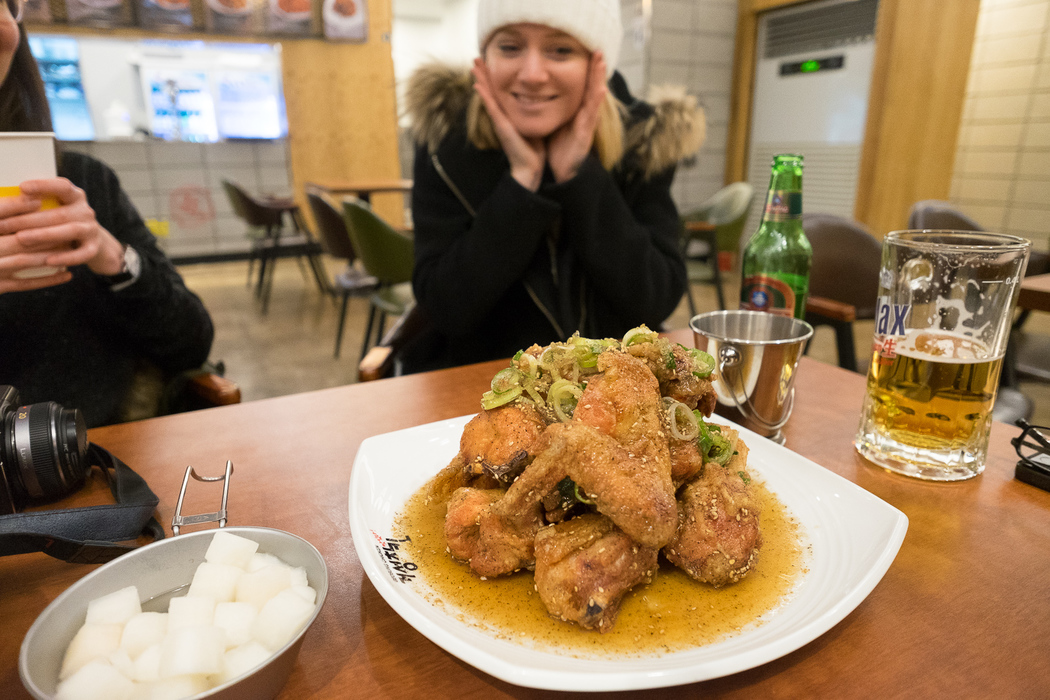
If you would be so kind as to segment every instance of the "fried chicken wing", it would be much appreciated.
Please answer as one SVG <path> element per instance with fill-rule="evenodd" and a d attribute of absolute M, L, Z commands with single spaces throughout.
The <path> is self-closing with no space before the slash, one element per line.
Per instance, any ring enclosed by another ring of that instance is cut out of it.
<path fill-rule="evenodd" d="M 546 427 L 547 423 L 530 403 L 516 402 L 493 409 L 482 411 L 465 426 L 460 443 L 460 457 L 474 474 L 488 473 L 504 485 L 508 484 L 521 473 L 530 457 L 530 448 Z"/>
<path fill-rule="evenodd" d="M 693 373 L 697 371 L 696 362 L 689 349 L 660 337 L 651 342 L 632 345 L 626 351 L 644 362 L 658 381 L 661 395 L 677 400 L 685 404 L 691 409 L 699 409 L 705 416 L 709 416 L 716 406 L 717 400 L 710 377 L 702 378 Z"/>
<path fill-rule="evenodd" d="M 553 616 L 576 622 L 582 627 L 606 632 L 612 628 L 624 595 L 637 584 L 651 581 L 657 570 L 657 548 L 639 545 L 613 524 L 606 516 L 588 514 L 543 529 L 537 534 L 535 543 L 536 559 L 535 581 L 539 596 Z"/>
<path fill-rule="evenodd" d="M 679 527 L 673 539 L 663 550 L 668 559 L 695 579 L 719 587 L 738 581 L 746 575 L 756 563 L 762 541 L 759 525 L 759 505 L 753 494 L 744 470 L 747 449 L 738 440 L 738 454 L 724 467 L 711 463 L 706 464 L 702 475 L 683 489 L 678 505 Z"/>
<path fill-rule="evenodd" d="M 474 555 L 480 534 L 480 518 L 484 509 L 500 499 L 504 492 L 499 489 L 479 489 L 463 487 L 454 491 L 448 501 L 445 522 L 445 535 L 450 554 L 457 559 L 468 562 Z"/>

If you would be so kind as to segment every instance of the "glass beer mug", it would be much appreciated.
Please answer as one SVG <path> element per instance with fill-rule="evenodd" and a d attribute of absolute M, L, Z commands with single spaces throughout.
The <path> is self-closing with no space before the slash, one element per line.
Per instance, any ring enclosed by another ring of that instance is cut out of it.
<path fill-rule="evenodd" d="M 891 232 L 884 241 L 872 355 L 861 419 L 854 445 L 861 455 L 885 469 L 922 479 L 948 481 L 967 479 L 984 471 L 994 403 L 1020 283 L 1028 258 L 1030 242 L 1018 237 L 994 233 L 928 230 Z"/>

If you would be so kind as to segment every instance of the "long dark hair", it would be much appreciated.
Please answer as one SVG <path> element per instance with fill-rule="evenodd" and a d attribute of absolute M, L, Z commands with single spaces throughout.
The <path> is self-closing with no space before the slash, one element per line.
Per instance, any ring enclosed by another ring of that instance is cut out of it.
<path fill-rule="evenodd" d="M 18 46 L 14 54 L 8 74 L 0 86 L 0 132 L 23 131 L 52 131 L 51 115 L 44 88 L 37 64 L 31 52 L 26 32 L 20 25 L 20 37 Z"/>

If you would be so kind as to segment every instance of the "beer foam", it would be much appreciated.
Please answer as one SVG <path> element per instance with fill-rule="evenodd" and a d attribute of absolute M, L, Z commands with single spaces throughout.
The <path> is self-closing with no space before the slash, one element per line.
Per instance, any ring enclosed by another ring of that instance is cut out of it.
<path fill-rule="evenodd" d="M 935 362 L 964 364 L 976 361 L 988 361 L 1000 358 L 993 357 L 987 345 L 970 336 L 938 329 L 919 329 L 910 331 L 908 335 L 898 343 L 896 349 L 896 353 L 919 359 L 927 359 Z"/>

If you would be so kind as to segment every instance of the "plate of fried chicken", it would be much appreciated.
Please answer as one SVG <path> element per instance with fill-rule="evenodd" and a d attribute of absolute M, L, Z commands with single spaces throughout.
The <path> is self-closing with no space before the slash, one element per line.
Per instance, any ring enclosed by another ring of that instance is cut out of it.
<path fill-rule="evenodd" d="M 673 343 L 641 326 L 620 340 L 579 338 L 519 352 L 481 398 L 481 413 L 368 438 L 360 446 L 351 475 L 349 501 L 351 532 L 363 569 L 384 600 L 415 629 L 453 655 L 502 680 L 527 687 L 579 691 L 624 690 L 672 686 L 724 676 L 767 663 L 812 641 L 845 617 L 873 590 L 896 556 L 908 526 L 904 514 L 859 487 L 812 462 L 733 423 L 709 419 L 714 406 L 712 359 L 703 352 Z M 452 604 L 437 604 L 399 526 L 398 516 L 419 493 L 440 508 L 447 557 L 482 582 L 527 575 L 550 617 L 581 635 L 603 635 L 615 628 L 622 601 L 650 585 L 665 567 L 677 568 L 699 587 L 730 590 L 762 562 L 763 527 L 772 527 L 753 491 L 761 483 L 798 524 L 807 554 L 804 568 L 774 609 L 717 640 L 629 652 L 567 654 L 540 641 L 524 643 L 472 622 Z"/>

